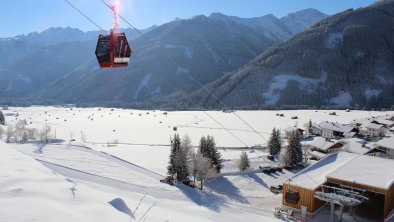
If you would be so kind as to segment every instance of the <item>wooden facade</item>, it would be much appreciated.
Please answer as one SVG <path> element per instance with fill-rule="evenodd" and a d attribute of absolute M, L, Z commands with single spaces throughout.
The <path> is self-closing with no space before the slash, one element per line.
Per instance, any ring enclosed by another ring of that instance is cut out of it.
<path fill-rule="evenodd" d="M 308 213 L 313 213 L 317 210 L 322 206 L 323 206 L 325 202 L 318 199 L 314 197 L 314 191 L 316 190 L 311 190 L 294 185 L 290 185 L 286 182 L 283 186 L 282 204 L 286 206 L 298 209 L 301 209 L 301 205 L 302 206 L 308 207 L 307 208 Z M 291 204 L 286 202 L 285 197 L 285 195 L 286 191 L 290 188 L 299 192 L 300 194 L 300 199 L 298 203 L 296 204 Z"/>
<path fill-rule="evenodd" d="M 384 217 L 386 218 L 394 208 L 394 183 L 393 183 L 390 188 L 386 192 L 385 198 L 385 202 Z"/>

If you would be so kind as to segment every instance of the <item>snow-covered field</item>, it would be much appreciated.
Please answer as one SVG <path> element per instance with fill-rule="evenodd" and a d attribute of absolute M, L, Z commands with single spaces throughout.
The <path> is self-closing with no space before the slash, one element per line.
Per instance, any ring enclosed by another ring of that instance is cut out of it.
<path fill-rule="evenodd" d="M 269 192 L 269 186 L 280 184 L 294 174 L 288 171 L 269 175 L 261 173 L 236 174 L 235 161 L 243 150 L 239 147 L 265 144 L 273 127 L 282 128 L 297 125 L 301 127 L 310 119 L 317 123 L 327 120 L 336 122 L 347 123 L 355 119 L 394 113 L 390 112 L 344 111 L 336 110 L 337 116 L 328 116 L 329 111 L 300 110 L 294 111 L 237 111 L 236 114 L 216 111 L 204 112 L 176 112 L 150 111 L 97 108 L 84 109 L 80 108 L 31 107 L 27 108 L 14 108 L 4 111 L 7 123 L 13 124 L 19 119 L 26 119 L 29 128 L 40 128 L 45 124 L 51 125 L 53 136 L 58 139 L 56 143 L 44 145 L 34 142 L 23 144 L 5 144 L 0 142 L 0 205 L 5 207 L 0 207 L 0 221 L 130 221 L 199 221 L 277 221 L 273 216 L 273 209 L 281 204 L 281 196 Z M 200 137 L 208 134 L 214 136 L 218 147 L 226 147 L 220 151 L 225 162 L 224 176 L 208 181 L 203 191 L 191 189 L 182 185 L 171 186 L 158 182 L 165 176 L 170 150 L 169 144 L 170 138 L 175 132 L 174 127 L 181 136 L 188 134 L 194 145 L 198 145 Z M 247 150 L 254 169 L 267 163 L 264 150 Z M 210 116 L 225 126 L 225 130 L 208 116 Z M 283 113 L 285 117 L 278 117 L 275 113 Z M 247 126 L 238 116 L 252 126 Z M 295 121 L 290 116 L 299 116 Z M 77 140 L 70 143 L 70 139 Z"/>

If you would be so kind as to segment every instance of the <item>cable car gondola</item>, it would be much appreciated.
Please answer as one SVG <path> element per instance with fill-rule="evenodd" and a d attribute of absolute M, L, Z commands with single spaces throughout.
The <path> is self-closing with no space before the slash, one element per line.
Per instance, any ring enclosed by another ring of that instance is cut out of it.
<path fill-rule="evenodd" d="M 128 43 L 125 33 L 118 33 L 118 25 L 117 14 L 115 6 L 111 6 L 114 13 L 115 22 L 114 25 L 114 29 L 111 30 L 109 35 L 99 35 L 95 53 L 99 64 L 101 69 L 102 68 L 128 67 L 129 61 L 132 51 Z"/>
<path fill-rule="evenodd" d="M 297 204 L 300 199 L 300 195 L 298 191 L 294 190 L 293 190 L 289 188 L 285 193 L 285 201 L 290 204 Z"/>

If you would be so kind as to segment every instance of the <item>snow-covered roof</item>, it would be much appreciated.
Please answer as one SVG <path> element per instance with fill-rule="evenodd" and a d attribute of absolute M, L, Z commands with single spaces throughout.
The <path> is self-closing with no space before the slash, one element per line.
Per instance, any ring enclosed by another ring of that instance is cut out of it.
<path fill-rule="evenodd" d="M 325 121 L 324 121 L 319 124 L 319 125 L 321 129 L 326 129 L 334 131 L 343 132 L 347 132 L 351 131 L 354 127 L 350 125 L 340 124 L 342 123 L 336 123 Z"/>
<path fill-rule="evenodd" d="M 301 130 L 306 131 L 302 129 L 294 126 L 291 126 L 284 129 L 285 132 L 289 132 Z"/>
<path fill-rule="evenodd" d="M 313 165 L 303 170 L 291 178 L 291 184 L 313 190 L 317 188 L 325 182 L 326 182 L 326 178 L 332 178 L 373 187 L 384 189 L 389 189 L 394 182 L 394 161 L 389 159 L 380 158 L 344 152 L 337 152 L 339 153 L 330 154 L 325 157 Z"/>
<path fill-rule="evenodd" d="M 326 138 L 320 137 L 314 137 L 313 141 L 308 142 L 310 141 L 305 142 L 305 145 L 308 145 L 316 148 L 322 150 L 326 150 L 332 146 L 338 141 L 336 140 L 327 140 Z"/>
<path fill-rule="evenodd" d="M 358 155 L 354 154 L 343 152 L 340 152 L 332 154 L 326 156 L 322 159 L 316 163 L 303 170 L 291 178 L 291 184 L 294 185 L 313 190 L 317 188 L 325 182 L 326 182 L 326 176 L 332 172 L 348 162 Z"/>
<path fill-rule="evenodd" d="M 316 151 L 311 151 L 309 154 L 312 156 L 318 158 L 316 159 L 321 159 L 325 157 L 327 154 Z"/>
<path fill-rule="evenodd" d="M 394 161 L 389 159 L 380 158 L 367 156 L 363 155 L 358 155 L 339 168 L 332 172 L 327 175 L 328 178 L 338 179 L 340 180 L 364 185 L 384 189 L 389 189 L 394 182 L 394 171 L 391 169 L 394 169 Z"/>
<path fill-rule="evenodd" d="M 390 149 L 394 149 L 394 136 L 390 136 L 392 137 L 385 138 L 377 142 L 376 144 L 379 146 Z"/>
<path fill-rule="evenodd" d="M 368 129 L 368 128 L 372 129 L 376 129 L 376 130 L 381 128 L 385 126 L 382 125 L 373 123 L 370 122 L 362 126 L 364 127 Z"/>
<path fill-rule="evenodd" d="M 388 119 L 386 119 L 388 118 L 384 116 L 380 116 L 374 119 L 374 120 L 379 123 L 382 124 L 392 126 L 390 125 L 394 124 L 394 121 L 392 121 Z"/>
<path fill-rule="evenodd" d="M 321 130 L 320 126 L 318 124 L 314 123 L 311 123 L 313 124 L 309 127 L 312 129 L 317 130 Z"/>
<path fill-rule="evenodd" d="M 394 124 L 394 121 L 392 121 L 390 120 L 391 116 L 385 115 L 386 116 L 381 116 L 373 117 L 363 118 L 355 120 L 354 120 L 350 123 L 355 124 L 364 125 L 372 122 L 375 121 L 378 123 L 391 126 L 392 125 Z"/>
<path fill-rule="evenodd" d="M 367 141 L 357 138 L 351 138 L 347 139 L 341 139 L 339 142 L 344 144 L 344 146 L 342 150 L 348 152 L 359 154 L 364 154 L 368 152 L 372 149 L 372 146 L 369 144 L 365 142 Z M 365 144 L 364 146 L 362 145 Z"/>
<path fill-rule="evenodd" d="M 344 132 L 344 134 L 343 135 L 348 138 L 353 137 L 357 134 L 354 132 Z"/>

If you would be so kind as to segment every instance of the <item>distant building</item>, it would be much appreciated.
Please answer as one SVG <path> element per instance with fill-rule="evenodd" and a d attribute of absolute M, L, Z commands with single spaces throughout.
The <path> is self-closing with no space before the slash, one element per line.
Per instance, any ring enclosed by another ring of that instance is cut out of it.
<path fill-rule="evenodd" d="M 291 132 L 295 132 L 299 135 L 302 136 L 304 134 L 305 130 L 302 129 L 297 127 L 288 127 L 284 129 L 285 134 L 285 138 L 290 138 Z"/>
<path fill-rule="evenodd" d="M 394 136 L 390 136 L 392 137 L 385 138 L 377 142 L 376 144 L 379 149 L 387 153 L 388 158 L 393 159 L 394 159 Z"/>
<path fill-rule="evenodd" d="M 342 151 L 342 152 L 346 152 L 365 155 L 372 150 L 371 145 L 364 140 L 357 138 L 351 138 L 336 140 L 331 139 L 327 139 L 320 137 L 316 137 L 313 141 L 306 144 L 310 150 L 310 154 L 313 158 L 318 160 L 323 158 L 328 154 L 334 153 Z"/>
<path fill-rule="evenodd" d="M 371 137 L 381 137 L 385 135 L 385 129 L 386 129 L 384 125 L 378 124 L 372 122 L 365 125 L 364 126 L 366 130 L 364 131 L 366 136 Z"/>
<path fill-rule="evenodd" d="M 320 126 L 315 123 L 312 123 L 310 127 L 309 125 L 309 133 L 312 135 L 320 136 L 322 133 Z"/>
<path fill-rule="evenodd" d="M 354 136 L 358 131 L 358 129 L 351 125 L 347 125 L 343 124 L 330 122 L 326 121 L 324 121 L 319 124 L 319 126 L 321 129 L 321 136 L 325 138 L 338 138 L 336 139 L 343 138 L 350 138 Z"/>
<path fill-rule="evenodd" d="M 381 149 L 382 148 L 375 147 L 365 154 L 366 155 L 376 157 L 384 158 L 388 158 L 386 153 L 387 152 Z"/>
<path fill-rule="evenodd" d="M 367 118 L 359 119 L 352 121 L 352 125 L 359 129 L 359 134 L 364 136 L 371 137 L 380 137 L 384 136 L 390 132 L 390 128 L 394 126 L 394 118 L 393 116 L 385 115 L 386 116 L 371 117 Z"/>

